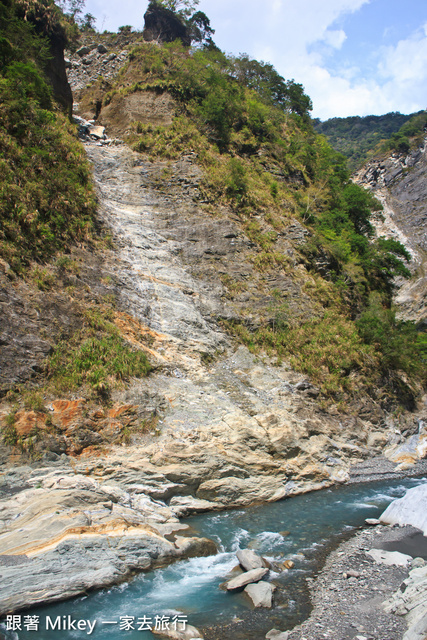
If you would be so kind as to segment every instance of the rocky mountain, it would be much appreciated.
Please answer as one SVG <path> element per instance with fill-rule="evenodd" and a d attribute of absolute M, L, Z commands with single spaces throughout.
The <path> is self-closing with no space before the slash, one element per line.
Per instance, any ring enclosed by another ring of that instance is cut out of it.
<path fill-rule="evenodd" d="M 427 196 L 426 177 L 427 171 L 426 138 L 410 152 L 394 152 L 372 160 L 356 173 L 354 178 L 356 182 L 371 190 L 383 205 L 383 210 L 374 223 L 378 234 L 399 240 L 408 250 L 412 257 L 411 270 L 414 276 L 407 282 L 400 280 L 394 299 L 402 318 L 413 321 L 423 327 L 426 322 L 426 304 L 427 282 L 425 273 L 426 265 L 426 248 Z"/>
<path fill-rule="evenodd" d="M 415 326 L 396 323 L 389 313 L 393 276 L 406 273 L 404 246 L 376 241 L 369 220 L 376 201 L 351 182 L 342 161 L 313 131 L 309 116 L 310 102 L 299 84 L 282 79 L 271 67 L 243 58 L 229 60 L 216 50 L 191 53 L 180 44 L 145 43 L 138 34 L 87 34 L 77 51 L 69 52 L 66 63 L 75 101 L 75 127 L 69 126 L 40 92 L 42 71 L 27 60 L 35 84 L 24 106 L 26 128 L 15 127 L 13 74 L 23 73 L 21 62 L 11 58 L 2 86 L 7 88 L 2 115 L 2 143 L 20 173 L 5 170 L 7 193 L 2 233 L 0 366 L 2 447 L 0 480 L 2 613 L 67 597 L 122 580 L 132 574 L 181 557 L 212 552 L 212 542 L 182 535 L 181 515 L 282 498 L 348 480 L 352 466 L 379 454 L 387 455 L 386 472 L 413 470 L 427 452 L 422 368 Z M 53 186 L 55 198 L 47 203 L 42 193 L 62 169 L 71 178 Z M 374 323 L 383 333 L 368 337 L 375 299 L 382 301 Z M 53 161 L 43 144 L 59 152 Z"/>

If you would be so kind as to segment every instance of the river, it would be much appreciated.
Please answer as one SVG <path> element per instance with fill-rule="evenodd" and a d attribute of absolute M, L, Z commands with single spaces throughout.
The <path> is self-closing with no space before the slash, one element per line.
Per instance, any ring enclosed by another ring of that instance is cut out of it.
<path fill-rule="evenodd" d="M 418 478 L 343 486 L 298 496 L 277 502 L 217 513 L 212 513 L 191 517 L 186 520 L 192 531 L 216 540 L 220 552 L 214 556 L 184 560 L 146 574 L 139 574 L 132 581 L 82 597 L 22 613 L 22 622 L 28 614 L 39 616 L 39 629 L 5 633 L 8 639 L 69 640 L 88 636 L 88 626 L 82 630 L 58 630 L 57 616 L 67 616 L 96 623 L 90 636 L 97 640 L 147 640 L 155 637 L 150 631 L 137 629 L 144 626 L 141 620 L 146 615 L 146 627 L 155 626 L 156 616 L 170 618 L 179 616 L 203 631 L 205 639 L 259 640 L 273 627 L 285 630 L 301 622 L 311 611 L 305 579 L 318 571 L 326 554 L 342 539 L 364 523 L 365 518 L 378 516 L 393 499 L 404 494 L 407 489 L 427 480 Z M 271 561 L 290 559 L 295 563 L 294 568 L 281 574 L 270 572 L 270 578 L 277 586 L 274 609 L 270 610 L 252 610 L 245 594 L 230 594 L 218 587 L 237 563 L 234 552 L 239 548 L 250 547 Z M 48 617 L 57 628 L 45 630 Z"/>

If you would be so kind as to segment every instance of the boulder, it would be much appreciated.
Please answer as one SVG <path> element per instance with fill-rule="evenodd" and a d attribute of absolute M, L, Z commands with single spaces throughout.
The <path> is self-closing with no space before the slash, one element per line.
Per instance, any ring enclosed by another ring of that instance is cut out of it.
<path fill-rule="evenodd" d="M 411 569 L 420 568 L 425 566 L 426 565 L 426 561 L 421 557 L 415 557 L 411 562 Z"/>
<path fill-rule="evenodd" d="M 271 608 L 274 588 L 270 583 L 261 581 L 255 584 L 249 584 L 245 587 L 244 592 L 248 595 L 252 602 L 255 608 L 261 607 L 266 608 Z"/>
<path fill-rule="evenodd" d="M 423 531 L 424 535 L 427 535 L 427 484 L 423 484 L 408 490 L 402 498 L 394 500 L 388 507 L 380 517 L 381 522 L 388 524 L 411 525 Z"/>
<path fill-rule="evenodd" d="M 205 500 L 195 498 L 191 496 L 173 496 L 170 501 L 169 505 L 178 517 L 184 517 L 190 514 L 215 510 L 221 507 L 221 503 L 215 503 Z"/>
<path fill-rule="evenodd" d="M 89 134 L 92 138 L 99 139 L 105 139 L 105 128 L 102 126 L 90 125 L 89 128 Z"/>
<path fill-rule="evenodd" d="M 225 586 L 228 591 L 239 589 L 251 583 L 255 583 L 261 580 L 268 572 L 268 568 L 258 568 L 244 573 L 231 580 L 227 582 Z"/>
<path fill-rule="evenodd" d="M 98 53 L 103 54 L 107 53 L 108 51 L 107 47 L 101 43 L 100 45 L 99 43 L 97 49 Z"/>
<path fill-rule="evenodd" d="M 289 635 L 289 631 L 285 631 L 283 632 L 279 630 L 275 629 L 271 629 L 265 636 L 266 640 L 288 640 Z"/>
<path fill-rule="evenodd" d="M 94 47 L 94 45 L 85 45 L 78 49 L 76 53 L 81 57 L 83 57 L 90 53 Z"/>
<path fill-rule="evenodd" d="M 236 554 L 240 564 L 246 572 L 254 569 L 261 568 L 265 567 L 262 558 L 251 549 L 244 549 L 242 550 L 238 550 Z"/>
<path fill-rule="evenodd" d="M 392 552 L 379 549 L 371 549 L 365 553 L 372 558 L 376 563 L 392 566 L 392 565 L 397 566 L 407 567 L 412 560 L 412 556 L 395 551 Z"/>
<path fill-rule="evenodd" d="M 217 547 L 214 541 L 208 538 L 204 538 L 180 536 L 176 536 L 175 541 L 175 546 L 183 556 L 188 558 L 215 555 L 217 554 Z"/>
<path fill-rule="evenodd" d="M 159 636 L 163 638 L 167 638 L 171 640 L 192 640 L 199 639 L 203 640 L 203 637 L 198 629 L 190 625 L 186 625 L 185 630 L 173 629 L 155 630 L 153 627 L 152 633 Z"/>

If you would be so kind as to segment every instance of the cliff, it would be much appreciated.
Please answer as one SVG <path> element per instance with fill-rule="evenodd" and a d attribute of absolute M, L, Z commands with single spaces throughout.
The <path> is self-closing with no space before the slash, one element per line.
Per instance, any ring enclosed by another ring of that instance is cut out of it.
<path fill-rule="evenodd" d="M 385 156 L 373 159 L 355 174 L 355 181 L 371 190 L 382 203 L 384 219 L 377 218 L 375 224 L 378 234 L 397 239 L 406 246 L 412 257 L 411 270 L 414 276 L 407 283 L 399 279 L 394 299 L 399 310 L 399 314 L 403 319 L 414 321 L 421 329 L 426 323 L 426 300 L 427 282 L 425 274 L 426 258 L 427 187 L 426 183 L 427 167 L 426 140 L 424 139 L 416 148 L 405 153 L 394 151 Z"/>
<path fill-rule="evenodd" d="M 69 75 L 77 100 L 79 126 L 63 132 L 68 147 L 40 138 L 59 154 L 55 172 L 49 173 L 51 154 L 41 152 L 33 168 L 44 176 L 43 190 L 61 169 L 70 179 L 54 186 L 58 208 L 48 207 L 39 192 L 30 192 L 35 180 L 20 184 L 33 199 L 17 222 L 10 207 L 8 232 L 3 239 L 1 271 L 1 392 L 3 527 L 2 573 L 10 578 L 4 611 L 73 595 L 178 557 L 187 548 L 178 535 L 181 515 L 282 498 L 347 480 L 351 466 L 384 452 L 392 461 L 387 469 L 413 469 L 426 452 L 421 364 L 412 331 L 398 341 L 400 326 L 388 322 L 396 348 L 391 353 L 358 322 L 373 298 L 380 298 L 387 313 L 394 273 L 406 273 L 404 247 L 378 243 L 371 233 L 371 209 L 379 205 L 351 182 L 343 162 L 311 129 L 309 98 L 298 83 L 283 80 L 272 67 L 243 57 L 232 61 L 218 51 L 190 52 L 177 42 L 160 47 L 137 39 L 124 45 L 119 36 L 89 36 L 86 49 L 69 56 Z M 49 574 L 64 565 L 63 554 L 67 557 L 65 581 L 54 585 Z M 9 138 L 23 154 L 29 141 L 10 130 Z M 210 544 L 195 540 L 193 552 L 202 554 Z M 91 167 L 93 186 L 83 159 L 82 143 Z M 99 554 L 109 558 L 104 571 L 99 565 Z M 93 189 L 98 196 L 95 216 Z"/>

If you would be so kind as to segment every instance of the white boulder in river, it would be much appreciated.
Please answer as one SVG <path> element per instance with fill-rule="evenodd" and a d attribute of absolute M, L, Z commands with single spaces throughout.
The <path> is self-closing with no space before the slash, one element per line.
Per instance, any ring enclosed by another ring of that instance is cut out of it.
<path fill-rule="evenodd" d="M 388 524 L 411 525 L 423 531 L 424 535 L 427 535 L 427 483 L 408 490 L 402 498 L 394 500 L 380 517 L 381 522 Z"/>
<path fill-rule="evenodd" d="M 227 582 L 225 586 L 228 591 L 238 589 L 243 587 L 251 583 L 257 582 L 263 578 L 268 572 L 268 568 L 260 568 L 251 570 L 240 575 Z"/>
<path fill-rule="evenodd" d="M 250 584 L 245 587 L 244 592 L 248 595 L 252 602 L 255 608 L 261 607 L 268 608 L 272 608 L 272 601 L 274 586 L 270 583 L 261 581 L 256 584 Z"/>
<path fill-rule="evenodd" d="M 152 630 L 153 634 L 160 636 L 162 638 L 167 638 L 170 640 L 203 640 L 203 637 L 200 632 L 197 628 L 187 624 L 185 630 L 172 629 L 156 630 L 154 629 Z"/>
<path fill-rule="evenodd" d="M 245 549 L 241 550 L 239 549 L 236 554 L 238 561 L 245 571 L 249 571 L 253 569 L 261 568 L 266 567 L 261 557 L 252 550 L 250 549 Z"/>

